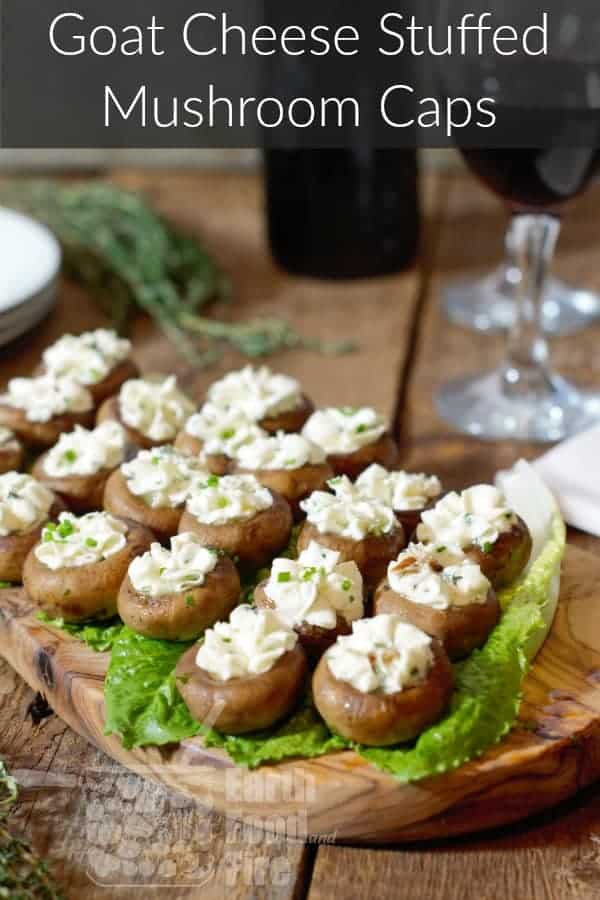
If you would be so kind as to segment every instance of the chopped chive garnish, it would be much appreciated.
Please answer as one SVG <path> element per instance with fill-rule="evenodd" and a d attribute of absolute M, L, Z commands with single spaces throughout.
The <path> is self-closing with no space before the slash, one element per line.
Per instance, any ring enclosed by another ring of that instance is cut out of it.
<path fill-rule="evenodd" d="M 291 573 L 286 571 L 278 573 L 277 580 L 279 583 L 283 583 L 290 582 L 291 580 Z"/>

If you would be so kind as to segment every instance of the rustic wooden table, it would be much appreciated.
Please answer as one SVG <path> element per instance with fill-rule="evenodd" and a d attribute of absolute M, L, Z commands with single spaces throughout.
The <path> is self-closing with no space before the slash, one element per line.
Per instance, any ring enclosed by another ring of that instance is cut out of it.
<path fill-rule="evenodd" d="M 37 722 L 30 689 L 0 662 L 0 751 L 23 787 L 13 822 L 51 862 L 68 898 L 135 898 L 153 880 L 136 866 L 140 845 L 151 843 L 156 857 L 154 895 L 174 898 L 275 898 L 413 900 L 593 900 L 600 889 L 600 789 L 588 789 L 574 800 L 537 819 L 492 834 L 430 845 L 375 850 L 311 844 L 271 837 L 258 830 L 243 828 L 133 775 L 97 751 L 52 715 Z M 425 184 L 426 229 L 421 261 L 416 270 L 393 278 L 336 284 L 289 278 L 270 263 L 263 232 L 259 180 L 252 175 L 115 172 L 110 176 L 120 184 L 144 190 L 161 210 L 185 227 L 202 235 L 234 280 L 236 303 L 223 314 L 238 317 L 272 313 L 286 316 L 306 332 L 332 338 L 353 335 L 360 341 L 360 352 L 336 359 L 290 352 L 272 360 L 273 366 L 299 376 L 317 403 L 372 403 L 392 416 L 406 467 L 438 472 L 450 488 L 489 478 L 520 455 L 534 456 L 540 448 L 511 444 L 485 444 L 453 434 L 435 415 L 431 396 L 438 385 L 453 375 L 491 365 L 501 352 L 500 340 L 475 336 L 447 324 L 438 311 L 439 286 L 452 275 L 496 265 L 501 251 L 505 218 L 495 200 L 463 175 L 432 176 Z M 1 354 L 0 380 L 30 371 L 43 348 L 59 334 L 103 323 L 87 295 L 65 283 L 57 311 L 33 334 Z M 600 266 L 596 261 L 598 191 L 592 191 L 571 211 L 556 263 L 560 275 L 600 291 Z M 135 355 L 144 369 L 176 371 L 199 399 L 208 382 L 241 359 L 228 353 L 216 370 L 187 372 L 173 350 L 144 319 L 134 324 Z M 574 338 L 554 341 L 557 363 L 565 374 L 590 384 L 600 384 L 600 364 L 593 351 L 600 334 L 600 325 Z M 595 552 L 599 542 L 574 532 L 570 540 Z"/>

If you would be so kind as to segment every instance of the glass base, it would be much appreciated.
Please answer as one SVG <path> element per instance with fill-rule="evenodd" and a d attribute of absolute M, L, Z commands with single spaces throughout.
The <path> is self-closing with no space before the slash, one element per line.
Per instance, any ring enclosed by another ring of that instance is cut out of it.
<path fill-rule="evenodd" d="M 582 392 L 559 376 L 553 376 L 550 381 L 550 390 L 544 398 L 531 394 L 518 397 L 506 395 L 503 390 L 503 370 L 499 370 L 456 380 L 445 385 L 436 395 L 436 404 L 439 415 L 447 422 L 459 430 L 480 439 L 499 440 L 504 439 L 547 443 L 559 441 L 600 422 L 600 395 Z"/>
<path fill-rule="evenodd" d="M 501 265 L 496 271 L 485 277 L 460 279 L 449 283 L 443 288 L 441 300 L 445 314 L 450 321 L 463 327 L 481 332 L 494 333 L 508 330 L 514 322 L 515 308 L 511 294 L 514 287 L 514 279 L 511 283 L 511 268 Z M 555 278 L 549 278 L 544 295 L 543 312 L 543 330 L 550 335 L 557 336 L 573 334 L 587 327 L 600 317 L 600 295 L 590 291 L 577 289 Z"/>

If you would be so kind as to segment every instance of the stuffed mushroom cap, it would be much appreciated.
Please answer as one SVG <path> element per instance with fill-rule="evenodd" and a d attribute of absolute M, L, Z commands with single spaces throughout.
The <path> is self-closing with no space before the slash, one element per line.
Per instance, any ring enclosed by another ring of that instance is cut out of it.
<path fill-rule="evenodd" d="M 284 558 L 274 559 L 268 579 L 259 584 L 254 592 L 254 602 L 260 608 L 271 608 L 286 626 L 296 631 L 310 661 L 315 663 L 322 654 L 336 639 L 338 635 L 351 633 L 351 623 L 364 615 L 363 579 L 357 565 L 352 561 L 342 561 L 339 554 L 314 542 L 294 560 Z"/>
<path fill-rule="evenodd" d="M 36 447 L 47 447 L 53 445 L 58 439 L 61 433 L 72 430 L 77 424 L 88 426 L 93 420 L 93 399 L 89 391 L 73 379 L 65 378 L 56 379 L 48 374 L 35 377 L 25 378 L 14 378 L 9 381 L 6 392 L 0 395 L 0 426 L 10 429 L 24 445 Z"/>
<path fill-rule="evenodd" d="M 378 587 L 374 599 L 374 614 L 393 613 L 440 640 L 451 659 L 457 659 L 465 656 L 485 642 L 500 617 L 499 603 L 489 580 L 473 560 L 464 556 L 455 559 L 444 553 L 436 553 L 433 546 L 411 544 L 389 565 L 387 576 Z"/>
<path fill-rule="evenodd" d="M 126 380 L 136 377 L 138 373 L 137 367 L 130 357 L 131 351 L 131 342 L 121 337 L 113 330 L 100 328 L 93 331 L 85 332 L 78 335 L 66 334 L 45 350 L 42 357 L 41 371 L 56 378 L 69 377 L 85 386 L 92 396 L 96 406 L 117 392 Z"/>
<path fill-rule="evenodd" d="M 254 367 L 249 365 L 240 370 L 230 372 L 211 385 L 207 394 L 207 401 L 217 408 L 227 412 L 240 412 L 251 421 L 256 423 L 265 431 L 273 434 L 279 431 L 292 432 L 300 431 L 313 410 L 313 404 L 302 392 L 298 381 L 290 376 L 272 372 L 267 366 Z"/>
<path fill-rule="evenodd" d="M 178 452 L 171 445 L 162 445 L 150 450 L 140 450 L 137 455 L 111 474 L 106 483 L 103 502 L 105 509 L 116 515 L 130 518 L 151 529 L 161 540 L 165 540 L 177 533 L 185 502 L 193 491 L 210 477 L 201 458 L 190 457 Z"/>
<path fill-rule="evenodd" d="M 194 639 L 217 621 L 226 618 L 238 602 L 241 588 L 238 572 L 230 559 L 204 547 L 192 533 L 173 536 L 169 550 L 155 542 L 147 552 L 132 561 L 119 593 L 118 608 L 122 620 L 135 631 L 151 638 L 180 641 Z"/>
<path fill-rule="evenodd" d="M 198 484 L 189 497 L 179 525 L 179 532 L 193 531 L 207 547 L 217 548 L 238 559 L 241 565 L 253 568 L 264 566 L 288 544 L 293 526 L 292 514 L 288 503 L 279 495 L 262 486 L 253 475 L 229 475 L 220 477 L 213 475 L 202 484 Z"/>
<path fill-rule="evenodd" d="M 304 436 L 322 448 L 327 455 L 328 461 L 336 474 L 355 478 L 371 464 L 377 463 L 389 469 L 394 467 L 398 458 L 397 445 L 387 431 L 387 423 L 372 407 L 365 407 L 341 406 L 343 407 L 329 407 L 315 411 L 307 421 L 302 431 Z"/>
<path fill-rule="evenodd" d="M 298 433 L 287 433 L 281 431 L 274 435 L 267 435 L 240 446 L 236 452 L 234 472 L 254 474 L 263 485 L 282 495 L 291 506 L 295 519 L 300 519 L 303 515 L 300 503 L 314 491 L 325 489 L 328 481 L 334 474 L 323 450 Z"/>
<path fill-rule="evenodd" d="M 447 655 L 438 641 L 394 615 L 378 615 L 371 619 L 364 619 L 354 623 L 352 635 L 339 637 L 334 645 L 321 658 L 313 678 L 313 694 L 316 707 L 331 729 L 349 739 L 368 746 L 387 746 L 412 740 L 427 727 L 439 719 L 449 702 L 453 685 L 452 670 Z"/>
<path fill-rule="evenodd" d="M 148 549 L 152 541 L 152 532 L 136 523 L 114 517 L 105 512 L 93 512 L 80 517 L 62 512 L 57 523 L 49 523 L 43 528 L 40 541 L 29 551 L 23 570 L 23 584 L 31 600 L 52 617 L 60 617 L 69 622 L 111 618 L 116 613 L 118 593 L 131 561 Z"/>
<path fill-rule="evenodd" d="M 180 390 L 175 376 L 147 375 L 142 378 L 130 379 L 122 385 L 118 395 L 108 398 L 99 409 L 97 416 L 97 423 L 110 419 L 116 419 L 127 431 L 129 441 L 143 449 L 149 449 L 155 446 L 172 443 L 195 408 L 194 402 Z"/>
<path fill-rule="evenodd" d="M 38 541 L 43 527 L 47 522 L 64 510 L 64 505 L 54 493 L 31 476 L 13 471 L 0 475 L 0 581 L 20 582 L 26 557 L 30 550 Z"/>
<path fill-rule="evenodd" d="M 364 470 L 355 481 L 355 488 L 359 494 L 377 499 L 391 507 L 404 528 L 407 535 L 412 535 L 420 521 L 422 511 L 432 506 L 438 499 L 443 489 L 437 476 L 423 473 L 413 473 L 402 470 L 391 471 L 376 463 Z"/>
<path fill-rule="evenodd" d="M 184 654 L 176 669 L 176 685 L 193 716 L 201 722 L 211 716 L 211 724 L 219 731 L 230 734 L 240 734 L 269 727 L 291 712 L 298 702 L 304 689 L 307 670 L 306 658 L 295 633 L 283 627 L 279 619 L 272 612 L 241 605 L 232 612 L 228 622 L 218 623 L 206 632 L 202 641 Z"/>
<path fill-rule="evenodd" d="M 183 452 L 193 454 L 203 453 L 211 473 L 223 475 L 231 471 L 238 452 L 241 447 L 266 436 L 266 432 L 242 410 L 237 408 L 222 409 L 207 401 L 199 411 L 190 416 L 175 442 L 175 446 Z"/>
<path fill-rule="evenodd" d="M 385 574 L 389 562 L 394 559 L 406 544 L 404 530 L 389 506 L 375 499 L 360 496 L 346 476 L 339 476 L 327 482 L 334 493 L 316 491 L 300 504 L 307 515 L 307 520 L 302 526 L 298 540 L 298 548 L 303 551 L 314 541 L 340 553 L 343 560 L 354 560 L 362 573 L 367 588 L 373 588 Z"/>
<path fill-rule="evenodd" d="M 32 471 L 36 478 L 63 498 L 67 504 L 74 512 L 81 513 L 99 509 L 102 505 L 105 484 L 111 472 L 122 463 L 129 451 L 125 430 L 117 422 L 107 421 L 91 430 L 76 426 L 74 431 L 62 434 L 56 444 L 37 459 Z"/>
<path fill-rule="evenodd" d="M 515 580 L 525 568 L 529 560 L 532 543 L 527 526 L 514 511 L 508 507 L 503 494 L 495 486 L 482 484 L 470 487 L 460 493 L 454 492 L 447 494 L 432 508 L 422 513 L 421 522 L 417 529 L 417 540 L 446 550 L 456 555 L 463 553 L 473 558 L 496 589 L 502 588 Z"/>

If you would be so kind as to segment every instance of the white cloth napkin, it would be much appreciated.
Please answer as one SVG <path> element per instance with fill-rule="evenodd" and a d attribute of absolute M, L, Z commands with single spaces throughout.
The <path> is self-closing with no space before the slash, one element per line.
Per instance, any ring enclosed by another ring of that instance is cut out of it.
<path fill-rule="evenodd" d="M 535 461 L 533 465 L 554 495 L 558 503 L 565 521 L 571 525 L 596 536 L 600 536 L 600 426 L 596 426 L 557 445 Z"/>

